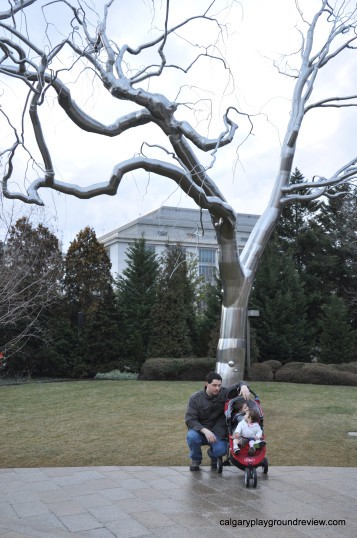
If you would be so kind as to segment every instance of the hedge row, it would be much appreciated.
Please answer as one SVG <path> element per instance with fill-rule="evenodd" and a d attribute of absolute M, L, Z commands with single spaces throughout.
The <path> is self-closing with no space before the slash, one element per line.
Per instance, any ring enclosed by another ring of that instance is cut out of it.
<path fill-rule="evenodd" d="M 250 373 L 246 380 L 253 381 L 269 381 L 331 385 L 338 385 L 357 386 L 357 362 L 342 364 L 329 364 L 296 362 L 285 364 L 275 360 L 271 360 L 260 363 L 256 363 L 251 366 Z M 209 371 L 215 371 L 216 358 L 159 358 L 146 360 L 139 375 L 140 380 L 161 380 L 202 381 Z"/>
<path fill-rule="evenodd" d="M 267 361 L 262 363 L 257 363 L 252 366 L 250 371 L 249 380 L 256 381 L 272 381 L 296 383 L 318 384 L 327 385 L 338 385 L 357 386 L 357 362 L 338 364 L 332 364 L 310 363 L 294 362 L 283 365 L 277 361 Z"/>
<path fill-rule="evenodd" d="M 209 371 L 215 371 L 216 359 L 214 358 L 157 358 L 153 359 L 148 359 L 143 365 L 138 379 L 145 380 L 179 380 L 202 381 L 206 376 Z"/>

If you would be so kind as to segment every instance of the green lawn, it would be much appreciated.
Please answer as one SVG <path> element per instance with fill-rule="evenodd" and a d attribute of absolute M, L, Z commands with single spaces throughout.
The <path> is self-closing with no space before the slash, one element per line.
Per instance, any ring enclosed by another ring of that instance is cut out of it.
<path fill-rule="evenodd" d="M 185 465 L 189 462 L 185 439 L 186 429 L 183 418 L 189 395 L 202 387 L 204 383 L 190 382 L 109 381 L 78 381 L 80 382 L 36 383 L 0 387 L 0 467 L 77 466 L 108 465 Z M 348 436 L 348 431 L 357 431 L 357 391 L 356 387 L 308 385 L 257 382 L 252 384 L 252 388 L 260 397 L 265 416 L 265 432 L 267 439 L 267 456 L 271 465 L 355 466 L 357 459 L 357 438 Z M 203 463 L 209 463 L 206 455 Z"/>

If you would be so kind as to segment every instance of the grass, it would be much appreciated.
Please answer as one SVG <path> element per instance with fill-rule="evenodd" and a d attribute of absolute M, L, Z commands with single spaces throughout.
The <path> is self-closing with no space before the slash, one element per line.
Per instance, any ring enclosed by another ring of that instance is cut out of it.
<path fill-rule="evenodd" d="M 101 465 L 187 465 L 188 455 L 185 439 L 186 429 L 183 418 L 189 395 L 201 388 L 203 384 L 194 382 L 113 381 L 82 381 L 54 383 L 29 383 L 21 385 L 0 387 L 0 467 L 94 466 Z M 335 466 L 354 467 L 356 463 L 356 451 L 357 438 L 348 436 L 348 431 L 357 431 L 356 416 L 357 405 L 356 387 L 308 385 L 257 382 L 252 385 L 252 389 L 259 394 L 265 415 L 265 431 L 268 443 L 267 454 L 271 465 Z M 206 455 L 204 463 L 209 461 Z"/>

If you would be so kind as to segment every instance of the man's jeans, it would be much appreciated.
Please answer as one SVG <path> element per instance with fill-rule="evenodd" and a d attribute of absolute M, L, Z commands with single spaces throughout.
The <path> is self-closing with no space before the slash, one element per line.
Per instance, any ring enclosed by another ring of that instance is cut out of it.
<path fill-rule="evenodd" d="M 192 460 L 196 462 L 201 463 L 202 459 L 202 454 L 201 445 L 209 445 L 210 447 L 211 458 L 214 459 L 226 455 L 227 451 L 227 440 L 218 440 L 214 443 L 209 443 L 204 435 L 196 430 L 190 429 L 188 431 L 186 439 L 190 450 L 190 456 Z"/>

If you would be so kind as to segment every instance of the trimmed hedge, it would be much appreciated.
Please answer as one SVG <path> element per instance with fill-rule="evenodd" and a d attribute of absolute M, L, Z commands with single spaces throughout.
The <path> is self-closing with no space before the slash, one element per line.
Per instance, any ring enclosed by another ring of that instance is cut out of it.
<path fill-rule="evenodd" d="M 357 362 L 340 364 L 305 363 L 301 362 L 294 362 L 283 365 L 279 361 L 270 360 L 260 363 L 254 363 L 251 368 L 248 381 L 270 381 L 327 385 L 336 385 L 357 386 Z M 202 381 L 209 371 L 215 371 L 216 358 L 157 358 L 147 360 L 143 365 L 138 379 L 144 380 L 191 381 Z"/>
<path fill-rule="evenodd" d="M 332 364 L 330 365 L 334 367 L 338 370 L 349 372 L 357 374 L 357 362 L 351 362 L 349 363 L 344 363 Z"/>
<path fill-rule="evenodd" d="M 293 362 L 283 365 L 279 361 L 271 360 L 260 363 L 255 363 L 251 366 L 250 373 L 248 380 L 253 381 L 273 381 L 295 383 L 322 384 L 323 385 L 338 385 L 357 386 L 357 362 L 332 364 L 314 363 Z"/>
<path fill-rule="evenodd" d="M 281 367 L 276 373 L 275 380 L 281 382 L 327 385 L 336 385 L 357 386 L 357 369 L 353 370 L 352 365 L 338 365 L 317 363 L 288 363 Z"/>
<path fill-rule="evenodd" d="M 251 381 L 274 381 L 274 374 L 272 369 L 269 365 L 264 362 L 262 363 L 255 363 L 251 366 L 248 378 Z"/>
<path fill-rule="evenodd" d="M 270 360 L 260 363 L 255 363 L 251 366 L 248 380 L 257 381 L 274 381 L 276 373 L 282 366 L 282 362 L 275 360 Z"/>
<path fill-rule="evenodd" d="M 188 381 L 202 381 L 206 376 L 209 371 L 215 371 L 216 359 L 214 358 L 155 358 L 153 359 L 148 359 L 143 365 L 139 377 L 140 380 L 165 380 L 169 381 L 173 380 Z"/>

